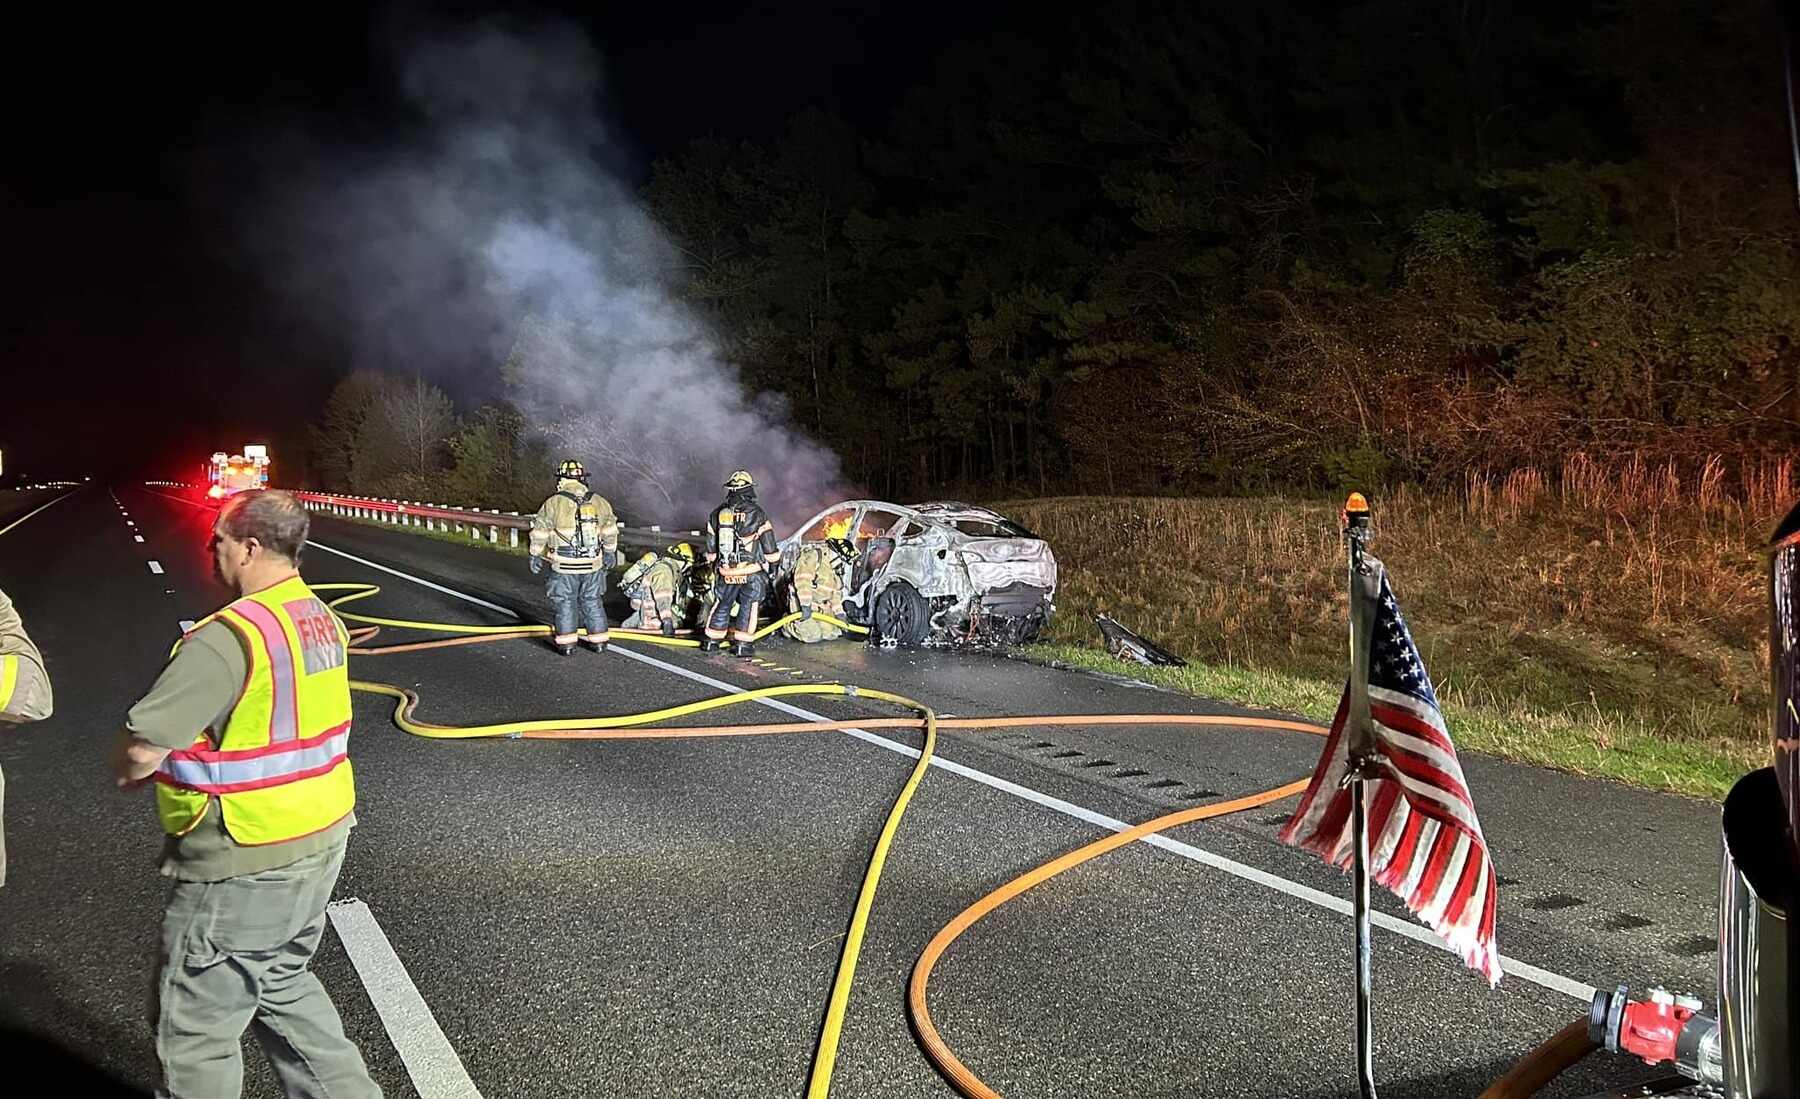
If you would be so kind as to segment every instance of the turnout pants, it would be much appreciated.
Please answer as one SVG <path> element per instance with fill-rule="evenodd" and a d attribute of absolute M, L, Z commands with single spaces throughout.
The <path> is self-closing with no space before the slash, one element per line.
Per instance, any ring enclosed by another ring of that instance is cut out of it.
<path fill-rule="evenodd" d="M 768 593 L 767 575 L 759 570 L 740 581 L 732 582 L 720 577 L 713 590 L 715 603 L 705 631 L 708 638 L 719 640 L 726 638 L 728 626 L 733 641 L 750 642 L 756 632 L 761 603 Z"/>
<path fill-rule="evenodd" d="M 358 1048 L 345 1036 L 333 1002 L 309 967 L 326 925 L 325 908 L 337 880 L 345 852 L 342 844 L 279 869 L 212 882 L 176 882 L 165 912 L 156 996 L 156 1046 L 164 1078 L 157 1099 L 239 1099 L 243 1081 L 242 1036 L 247 1027 L 254 1033 L 289 1099 L 379 1099 L 382 1093 L 370 1077 Z"/>
<path fill-rule="evenodd" d="M 554 609 L 555 644 L 572 645 L 577 639 L 578 626 L 586 630 L 586 641 L 596 645 L 609 641 L 608 625 L 601 601 L 606 585 L 606 573 L 600 569 L 584 573 L 559 572 L 552 568 L 546 581 L 546 593 Z"/>

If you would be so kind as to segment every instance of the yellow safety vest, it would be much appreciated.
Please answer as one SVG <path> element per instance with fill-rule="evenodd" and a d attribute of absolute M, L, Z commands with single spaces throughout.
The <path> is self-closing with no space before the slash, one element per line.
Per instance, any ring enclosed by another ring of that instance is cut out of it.
<path fill-rule="evenodd" d="M 350 813 L 355 801 L 353 775 L 346 751 L 352 715 L 347 668 L 348 637 L 335 616 L 297 576 L 239 599 L 194 627 L 216 619 L 227 624 L 240 636 L 250 660 L 245 687 L 215 745 L 212 729 L 199 734 L 191 748 L 171 752 L 156 772 L 158 811 L 165 832 L 183 836 L 202 821 L 212 797 L 218 798 L 227 832 L 241 845 L 264 845 L 296 839 L 331 826 Z"/>

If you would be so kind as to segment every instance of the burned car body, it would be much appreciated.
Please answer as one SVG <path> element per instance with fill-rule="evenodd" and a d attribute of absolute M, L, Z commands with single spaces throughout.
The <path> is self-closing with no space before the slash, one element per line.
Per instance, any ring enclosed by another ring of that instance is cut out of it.
<path fill-rule="evenodd" d="M 782 563 L 776 586 L 784 592 L 801 545 L 833 538 L 849 538 L 860 552 L 844 577 L 846 619 L 870 627 L 870 640 L 909 646 L 929 643 L 1009 645 L 1032 641 L 1050 618 L 1057 581 L 1057 564 L 1048 544 L 1020 525 L 988 509 L 955 502 L 901 505 L 875 500 L 851 500 L 826 508 L 781 543 Z"/>

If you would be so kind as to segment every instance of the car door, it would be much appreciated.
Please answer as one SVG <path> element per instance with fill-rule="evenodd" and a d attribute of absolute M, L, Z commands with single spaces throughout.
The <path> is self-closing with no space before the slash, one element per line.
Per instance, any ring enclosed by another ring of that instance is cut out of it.
<path fill-rule="evenodd" d="M 925 597 L 967 594 L 967 580 L 958 558 L 950 550 L 951 534 L 942 525 L 916 517 L 908 517 L 889 532 L 893 547 L 885 574 L 878 588 L 895 579 L 904 579 Z"/>

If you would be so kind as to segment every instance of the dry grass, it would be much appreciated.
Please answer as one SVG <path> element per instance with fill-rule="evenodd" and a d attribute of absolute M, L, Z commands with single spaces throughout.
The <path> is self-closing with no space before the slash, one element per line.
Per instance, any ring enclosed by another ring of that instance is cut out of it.
<path fill-rule="evenodd" d="M 1683 756 L 1739 765 L 1763 758 L 1768 668 L 1760 548 L 1795 491 L 1793 464 L 1782 460 L 1731 472 L 1716 458 L 1688 471 L 1634 461 L 1610 468 L 1577 455 L 1550 476 L 1536 469 L 1469 479 L 1460 493 L 1429 493 L 1405 488 L 1374 500 L 1372 552 L 1384 560 L 1446 707 L 1501 722 L 1481 738 L 1486 749 L 1578 770 L 1623 773 L 1592 758 L 1630 743 L 1679 745 Z M 1200 499 L 1068 497 L 1005 503 L 1000 507 L 1051 541 L 1064 572 L 1050 642 L 1095 645 L 1091 613 L 1103 610 L 1203 666 L 1334 683 L 1344 675 L 1346 603 L 1334 499 Z M 1718 778 L 1661 780 L 1632 773 L 1635 781 L 1712 793 Z M 1572 740 L 1562 759 L 1541 741 Z"/>

